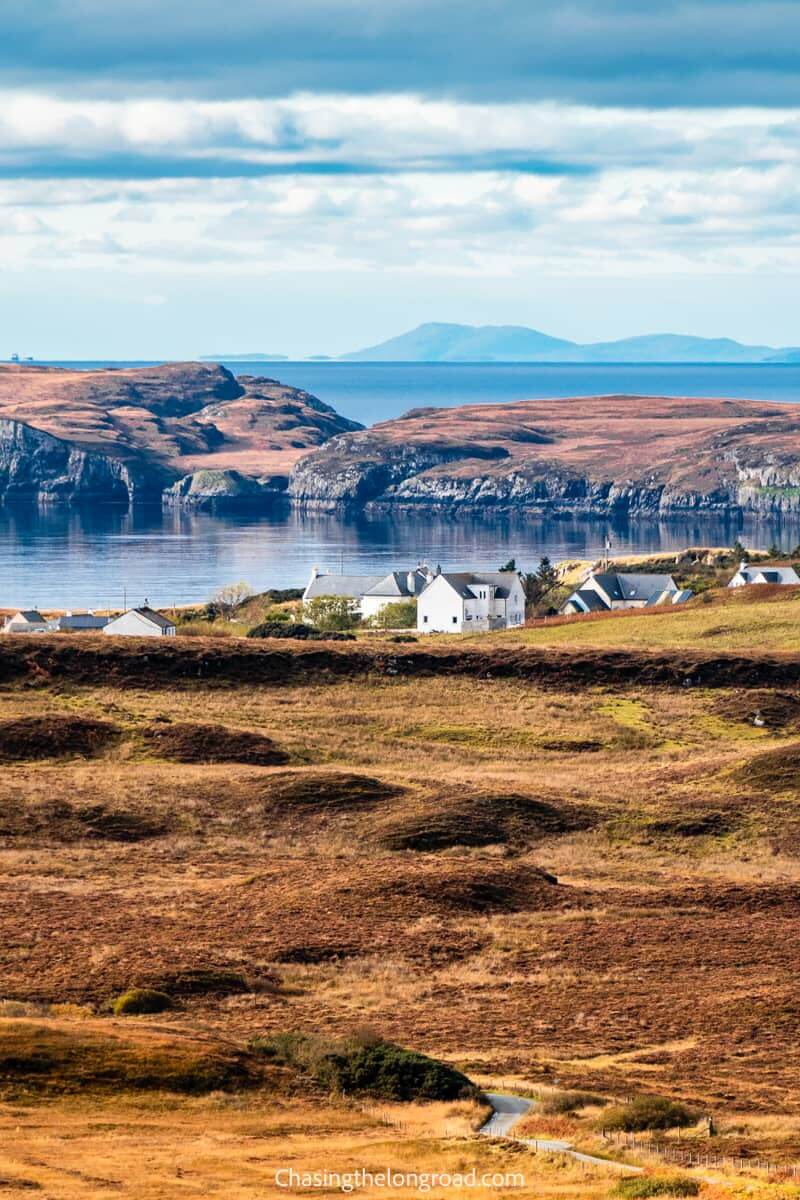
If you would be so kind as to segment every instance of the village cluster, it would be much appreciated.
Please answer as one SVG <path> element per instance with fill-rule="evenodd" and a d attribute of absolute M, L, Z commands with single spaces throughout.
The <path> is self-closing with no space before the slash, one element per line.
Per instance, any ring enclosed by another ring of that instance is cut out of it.
<path fill-rule="evenodd" d="M 517 628 L 525 623 L 526 597 L 523 575 L 514 569 L 449 573 L 420 563 L 415 568 L 381 575 L 357 576 L 324 572 L 315 567 L 301 596 L 304 618 L 313 622 L 314 603 L 329 600 L 345 602 L 356 617 L 368 624 L 392 605 L 413 605 L 418 634 L 486 632 Z M 579 615 L 684 603 L 692 597 L 692 590 L 679 588 L 672 575 L 588 569 L 582 581 L 560 606 L 560 615 Z M 1 633 L 98 632 L 111 636 L 169 637 L 177 635 L 176 621 L 145 604 L 119 614 L 73 613 L 47 618 L 36 609 L 20 610 L 4 618 Z M 761 566 L 742 561 L 728 585 L 732 588 L 762 584 L 800 586 L 800 578 L 793 567 Z"/>

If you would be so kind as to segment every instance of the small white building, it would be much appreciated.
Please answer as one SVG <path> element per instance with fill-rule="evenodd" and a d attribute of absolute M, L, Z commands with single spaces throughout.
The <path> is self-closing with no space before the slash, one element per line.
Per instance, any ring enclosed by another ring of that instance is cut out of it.
<path fill-rule="evenodd" d="M 423 633 L 445 632 L 450 633 L 479 632 L 516 627 L 525 624 L 525 592 L 518 572 L 496 572 L 438 573 L 428 582 L 417 601 L 417 630 Z"/>
<path fill-rule="evenodd" d="M 312 568 L 311 576 L 303 594 L 303 603 L 315 598 L 331 596 L 348 598 L 352 601 L 354 610 L 365 620 L 374 616 L 388 604 L 415 600 L 434 576 L 427 566 L 419 566 L 413 570 L 391 572 L 386 575 L 357 576 L 353 575 L 337 575 L 319 571 L 317 567 Z"/>
<path fill-rule="evenodd" d="M 2 627 L 2 632 L 6 634 L 21 633 L 43 633 L 48 631 L 49 623 L 37 610 L 21 610 L 6 618 Z"/>
<path fill-rule="evenodd" d="M 728 586 L 734 588 L 755 584 L 767 584 L 789 586 L 800 586 L 800 578 L 793 567 L 782 567 L 760 566 L 741 561 L 736 573 L 731 580 Z"/>
<path fill-rule="evenodd" d="M 669 603 L 675 604 L 682 603 L 691 598 L 692 592 L 687 589 L 679 589 L 671 575 L 644 573 L 593 573 L 565 601 L 560 611 L 566 615 L 649 607 Z"/>
<path fill-rule="evenodd" d="M 174 622 L 149 607 L 141 607 L 129 610 L 123 614 L 104 625 L 102 630 L 104 634 L 113 636 L 117 635 L 143 637 L 176 636 L 176 627 Z"/>

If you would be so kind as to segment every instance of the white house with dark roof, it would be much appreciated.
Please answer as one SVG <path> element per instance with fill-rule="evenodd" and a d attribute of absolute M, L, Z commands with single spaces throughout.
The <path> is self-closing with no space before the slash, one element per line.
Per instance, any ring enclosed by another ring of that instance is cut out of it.
<path fill-rule="evenodd" d="M 437 573 L 427 584 L 417 601 L 417 630 L 423 633 L 445 632 L 449 633 L 478 632 L 522 626 L 525 619 L 525 594 L 520 576 L 516 571 L 498 572 Z"/>
<path fill-rule="evenodd" d="M 1 631 L 6 634 L 19 633 L 43 633 L 48 631 L 49 623 L 38 610 L 20 610 L 5 619 Z"/>
<path fill-rule="evenodd" d="M 321 572 L 316 567 L 312 568 L 311 576 L 303 594 L 303 603 L 324 596 L 344 597 L 352 600 L 355 609 L 364 620 L 372 617 L 388 604 L 416 600 L 433 576 L 428 567 L 420 565 L 410 571 L 394 571 L 384 575 L 338 575 Z"/>
<path fill-rule="evenodd" d="M 133 608 L 104 625 L 102 630 L 103 634 L 114 636 L 160 637 L 176 635 L 176 627 L 173 621 L 147 606 Z"/>
<path fill-rule="evenodd" d="M 736 573 L 731 580 L 728 586 L 734 588 L 755 584 L 769 584 L 787 586 L 800 586 L 800 577 L 793 567 L 760 566 L 741 561 Z"/>
<path fill-rule="evenodd" d="M 692 591 L 678 588 L 672 576 L 664 574 L 638 573 L 592 573 L 568 598 L 560 610 L 564 614 L 576 614 L 648 607 L 661 604 L 672 604 L 683 603 L 692 596 Z"/>

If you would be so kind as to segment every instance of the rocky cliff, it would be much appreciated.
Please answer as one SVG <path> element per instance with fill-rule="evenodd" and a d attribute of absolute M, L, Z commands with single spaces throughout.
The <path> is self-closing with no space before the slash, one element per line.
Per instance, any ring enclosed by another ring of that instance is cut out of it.
<path fill-rule="evenodd" d="M 340 506 L 474 508 L 520 508 L 600 515 L 623 512 L 655 515 L 681 512 L 800 511 L 800 407 L 759 402 L 648 397 L 599 397 L 570 400 L 473 406 L 443 410 L 419 410 L 361 432 L 340 436 L 298 461 L 290 478 L 289 493 L 297 503 L 327 508 Z"/>
<path fill-rule="evenodd" d="M 8 418 L 0 418 L 0 495 L 8 500 L 75 503 L 84 501 L 125 502 L 158 498 L 166 478 L 157 468 L 149 469 L 145 465 L 138 466 L 107 456 L 86 451 L 42 431 Z"/>
<path fill-rule="evenodd" d="M 285 490 L 292 465 L 304 453 L 337 434 L 361 428 L 312 396 L 268 378 L 236 378 L 223 367 L 198 362 L 134 369 L 79 371 L 20 366 L 0 366 L 0 499 L 75 502 L 86 499 L 123 501 L 158 500 L 201 508 L 267 504 Z"/>

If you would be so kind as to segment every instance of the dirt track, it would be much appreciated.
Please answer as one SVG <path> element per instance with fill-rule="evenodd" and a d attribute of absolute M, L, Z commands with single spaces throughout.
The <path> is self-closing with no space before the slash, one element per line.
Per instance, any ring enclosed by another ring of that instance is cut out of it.
<path fill-rule="evenodd" d="M 645 685 L 671 687 L 790 687 L 800 685 L 800 655 L 714 654 L 681 651 L 595 650 L 448 646 L 396 648 L 390 646 L 274 644 L 232 639 L 222 642 L 196 638 L 153 641 L 70 636 L 54 637 L 13 636 L 0 640 L 0 684 L 49 685 L 55 681 L 96 686 L 99 679 L 116 686 L 151 687 L 203 683 L 224 686 L 313 682 L 375 674 L 382 677 L 456 675 L 483 678 L 516 678 L 544 685 Z"/>

